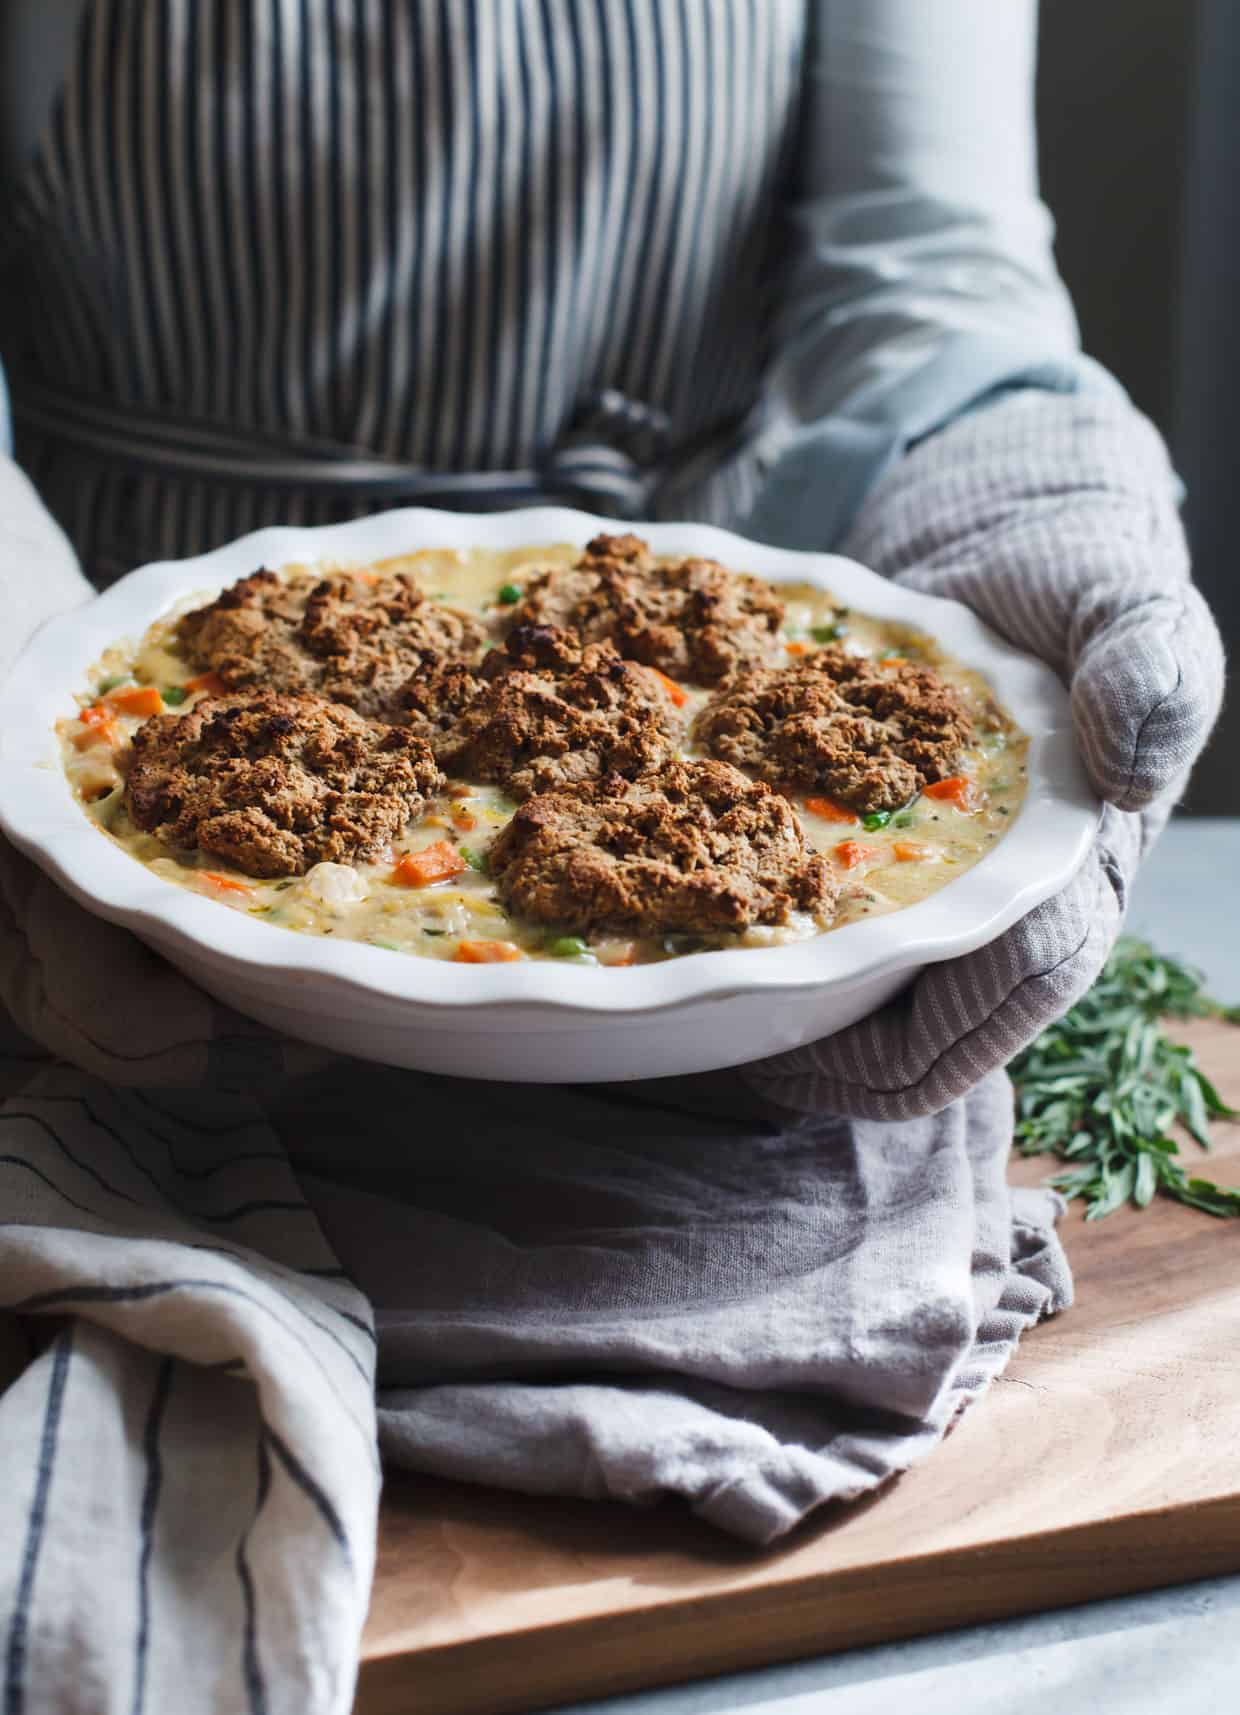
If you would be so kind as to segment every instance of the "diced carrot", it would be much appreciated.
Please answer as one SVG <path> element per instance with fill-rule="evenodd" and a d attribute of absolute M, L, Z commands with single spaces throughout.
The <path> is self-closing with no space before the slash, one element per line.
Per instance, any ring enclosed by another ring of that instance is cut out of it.
<path fill-rule="evenodd" d="M 836 845 L 833 852 L 834 859 L 844 868 L 853 869 L 879 855 L 879 848 L 862 844 L 849 840 Z"/>
<path fill-rule="evenodd" d="M 824 820 L 836 823 L 855 824 L 859 819 L 854 813 L 830 798 L 814 796 L 805 798 L 805 807 L 812 814 Z"/>
<path fill-rule="evenodd" d="M 688 700 L 688 695 L 678 683 L 660 670 L 651 666 L 648 670 L 655 676 L 675 706 L 682 707 Z"/>
<path fill-rule="evenodd" d="M 894 668 L 908 664 L 908 658 L 900 656 L 893 655 L 881 658 L 880 665 L 885 668 Z"/>
<path fill-rule="evenodd" d="M 225 694 L 228 688 L 217 672 L 209 671 L 190 679 L 186 683 L 186 688 L 192 692 L 203 692 L 211 696 L 215 696 Z"/>
<path fill-rule="evenodd" d="M 453 962 L 480 964 L 517 961 L 524 957 L 522 950 L 510 942 L 498 941 L 461 941 L 458 945 Z"/>
<path fill-rule="evenodd" d="M 162 696 L 158 688 L 151 686 L 142 687 L 134 686 L 114 691 L 107 696 L 106 702 L 109 707 L 127 715 L 147 717 L 160 713 L 164 706 Z"/>
<path fill-rule="evenodd" d="M 477 817 L 462 807 L 453 808 L 451 815 L 452 825 L 459 830 L 469 832 L 477 828 Z"/>
<path fill-rule="evenodd" d="M 927 785 L 924 789 L 924 796 L 935 800 L 949 802 L 966 814 L 976 808 L 973 784 L 966 776 L 955 776 Z"/>
<path fill-rule="evenodd" d="M 789 654 L 795 656 L 801 656 L 809 653 L 809 646 L 806 642 L 797 640 L 785 642 L 785 651 Z"/>
<path fill-rule="evenodd" d="M 246 884 L 231 877 L 215 872 L 208 872 L 204 871 L 201 878 L 219 892 L 227 894 L 235 894 L 251 897 L 255 896 L 253 888 Z"/>
<path fill-rule="evenodd" d="M 898 862 L 909 862 L 920 861 L 928 855 L 928 848 L 921 842 L 896 840 L 892 845 L 892 853 Z"/>
<path fill-rule="evenodd" d="M 391 880 L 403 885 L 418 888 L 449 879 L 463 872 L 468 866 L 457 847 L 446 841 L 439 841 L 416 852 L 407 853 L 400 859 L 392 873 Z"/>
<path fill-rule="evenodd" d="M 81 709 L 77 717 L 80 722 L 87 726 L 98 725 L 111 722 L 112 718 L 112 712 L 103 702 Z"/>
<path fill-rule="evenodd" d="M 83 731 L 74 735 L 72 741 L 77 751 L 85 751 L 97 745 L 105 745 L 115 748 L 121 743 L 121 733 L 114 721 L 94 723 Z"/>

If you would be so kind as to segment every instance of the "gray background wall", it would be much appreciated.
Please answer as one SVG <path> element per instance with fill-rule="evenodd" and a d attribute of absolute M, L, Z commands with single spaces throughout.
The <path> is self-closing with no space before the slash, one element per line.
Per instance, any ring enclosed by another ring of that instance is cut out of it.
<path fill-rule="evenodd" d="M 1188 489 L 1186 512 L 1198 578 L 1217 614 L 1232 651 L 1240 659 L 1240 589 L 1232 572 L 1231 528 L 1240 480 L 1240 125 L 1240 0 L 1042 0 L 1039 108 L 1043 191 L 1058 221 L 1058 259 L 1076 301 L 1086 347 L 1117 374 L 1167 436 Z M 1240 814 L 1240 705 L 1230 704 L 1190 790 L 1187 809 L 1214 814 Z"/>

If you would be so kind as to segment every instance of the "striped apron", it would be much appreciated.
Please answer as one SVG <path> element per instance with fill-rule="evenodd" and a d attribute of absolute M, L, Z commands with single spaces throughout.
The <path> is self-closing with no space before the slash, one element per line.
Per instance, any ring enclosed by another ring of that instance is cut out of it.
<path fill-rule="evenodd" d="M 147 559 L 195 553 L 267 522 L 332 522 L 400 502 L 473 508 L 558 499 L 629 517 L 648 512 L 728 519 L 747 509 L 779 214 L 795 129 L 806 23 L 804 0 L 86 0 L 73 59 L 35 159 L 0 218 L 0 278 L 8 307 L 3 334 L 22 460 L 100 583 Z"/>

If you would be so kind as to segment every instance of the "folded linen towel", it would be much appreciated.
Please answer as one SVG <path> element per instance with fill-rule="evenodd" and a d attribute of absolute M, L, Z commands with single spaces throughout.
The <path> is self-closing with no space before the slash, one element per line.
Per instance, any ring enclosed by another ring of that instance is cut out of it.
<path fill-rule="evenodd" d="M 1025 1327 L 1071 1300 L 1068 1268 L 1052 1227 L 1062 1202 L 1050 1191 L 1009 1192 L 1004 1179 L 1013 1121 L 1010 1084 L 997 1073 L 944 1113 L 899 1125 L 821 1118 L 797 1125 L 748 1096 L 738 1080 L 718 1075 L 609 1089 L 482 1086 L 384 1071 L 370 1074 L 368 1141 L 344 1143 L 358 1087 L 352 1070 L 337 1066 L 289 1093 L 280 1120 L 295 1166 L 337 1255 L 378 1310 L 380 1442 L 387 1459 L 428 1472 L 536 1492 L 644 1502 L 679 1494 L 706 1520 L 758 1544 L 778 1537 L 824 1501 L 861 1495 L 927 1454 L 954 1418 L 1002 1370 Z"/>

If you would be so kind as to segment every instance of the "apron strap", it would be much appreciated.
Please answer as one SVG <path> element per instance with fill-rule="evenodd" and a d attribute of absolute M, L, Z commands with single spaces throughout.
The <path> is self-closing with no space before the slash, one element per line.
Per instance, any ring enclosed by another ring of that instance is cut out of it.
<path fill-rule="evenodd" d="M 623 516 L 641 516 L 663 472 L 655 460 L 666 444 L 667 424 L 662 414 L 610 390 L 594 396 L 536 469 L 442 472 L 391 460 L 345 444 L 198 422 L 143 406 L 122 405 L 23 379 L 14 386 L 13 415 L 19 424 L 111 464 L 127 466 L 136 472 L 263 489 L 368 499 L 491 508 L 548 501 L 582 503 Z"/>

